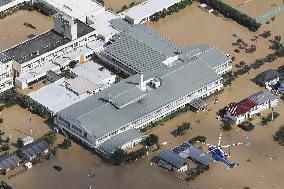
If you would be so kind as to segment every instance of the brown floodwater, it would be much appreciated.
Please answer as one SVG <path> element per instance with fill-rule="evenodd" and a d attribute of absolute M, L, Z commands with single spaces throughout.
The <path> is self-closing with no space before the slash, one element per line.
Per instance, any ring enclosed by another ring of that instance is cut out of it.
<path fill-rule="evenodd" d="M 104 0 L 105 5 L 107 9 L 111 9 L 110 8 L 115 11 L 117 11 L 121 9 L 123 7 L 121 6 L 127 5 L 127 7 L 130 3 L 134 2 L 136 3 L 140 3 L 144 1 L 145 0 Z"/>
<path fill-rule="evenodd" d="M 0 18 L 0 51 L 2 51 L 26 40 L 27 40 L 29 35 L 37 35 L 45 32 L 52 28 L 53 28 L 53 19 L 50 17 L 45 16 L 41 14 L 36 11 L 17 11 L 17 12 L 9 16 L 8 16 L 2 20 Z M 32 29 L 25 26 L 24 25 L 25 22 L 29 23 L 36 27 L 36 29 Z"/>
<path fill-rule="evenodd" d="M 284 175 L 284 148 L 273 141 L 273 135 L 284 122 L 284 105 L 281 100 L 276 110 L 281 115 L 268 126 L 259 126 L 260 118 L 254 118 L 255 130 L 251 132 L 244 132 L 236 127 L 230 132 L 224 133 L 223 144 L 228 144 L 231 137 L 231 142 L 237 142 L 247 140 L 252 144 L 248 147 L 240 146 L 232 149 L 230 161 L 240 163 L 238 168 L 230 170 L 225 170 L 226 166 L 217 162 L 212 164 L 210 170 L 199 177 L 194 181 L 189 183 L 182 181 L 166 171 L 150 163 L 155 152 L 132 165 L 122 166 L 113 166 L 105 162 L 96 155 L 73 143 L 70 149 L 60 151 L 54 159 L 34 166 L 31 170 L 8 181 L 15 189 L 84 189 L 88 189 L 90 183 L 94 188 L 107 189 L 146 189 L 150 188 L 161 189 L 185 188 L 196 189 L 242 189 L 246 186 L 256 189 L 284 189 L 283 179 Z M 260 33 L 253 33 L 231 21 L 227 21 L 202 11 L 194 5 L 178 13 L 154 23 L 147 23 L 151 28 L 182 45 L 191 45 L 203 42 L 218 46 L 223 50 L 232 54 L 237 58 L 234 64 L 241 60 L 252 62 L 255 58 L 262 57 L 271 52 L 268 48 L 269 39 L 261 39 L 256 42 L 257 52 L 251 55 L 244 52 L 233 54 L 232 42 L 236 39 L 232 38 L 232 33 L 238 33 L 240 37 L 249 42 L 251 38 Z M 269 69 L 275 69 L 284 63 L 283 58 L 271 64 L 264 65 L 261 69 L 250 71 L 250 73 L 239 78 L 218 97 L 219 101 L 216 105 L 211 100 L 207 112 L 195 113 L 187 112 L 148 132 L 157 134 L 162 142 L 168 142 L 167 148 L 174 146 L 197 135 L 205 135 L 208 139 L 208 143 L 216 144 L 220 131 L 220 122 L 216 118 L 216 112 L 231 102 L 240 100 L 263 89 L 254 84 L 250 80 L 263 71 Z M 284 18 L 284 13 L 276 15 L 276 21 L 268 25 L 263 26 L 260 32 L 268 29 L 272 31 L 273 35 L 278 34 L 284 35 L 284 30 L 281 24 Z M 181 137 L 175 137 L 170 134 L 176 127 L 184 121 L 190 122 L 194 128 Z M 88 169 L 97 174 L 93 178 L 88 178 Z M 60 166 L 64 169 L 60 172 L 53 169 L 54 164 Z M 264 114 L 270 113 L 268 109 Z M 200 123 L 195 122 L 200 119 Z"/>

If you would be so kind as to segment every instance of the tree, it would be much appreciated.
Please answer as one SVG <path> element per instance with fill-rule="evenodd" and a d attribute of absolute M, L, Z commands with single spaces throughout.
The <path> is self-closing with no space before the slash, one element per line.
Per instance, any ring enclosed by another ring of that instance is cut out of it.
<path fill-rule="evenodd" d="M 71 62 L 70 60 L 69 67 L 73 69 L 74 67 L 75 69 L 75 67 L 78 63 L 78 61 L 74 60 L 72 60 Z"/>
<path fill-rule="evenodd" d="M 272 41 L 271 40 L 272 44 L 271 48 L 277 51 L 277 50 L 281 49 L 282 46 L 283 48 L 283 44 L 281 42 L 281 37 L 279 34 L 277 37 L 276 35 Z"/>
<path fill-rule="evenodd" d="M 4 181 L 1 181 L 0 184 L 0 188 L 3 189 L 12 189 L 12 187 L 8 185 L 9 184 Z"/>
<path fill-rule="evenodd" d="M 123 150 L 119 148 L 115 150 L 111 155 L 111 159 L 115 165 L 119 165 L 125 162 L 126 162 L 127 158 L 127 154 L 126 151 Z"/>
<path fill-rule="evenodd" d="M 145 144 L 148 146 L 153 146 L 154 144 L 158 144 L 159 138 L 157 135 L 151 134 L 145 139 Z"/>
<path fill-rule="evenodd" d="M 190 123 L 186 122 L 184 122 L 179 126 L 178 127 L 175 131 L 176 134 L 181 136 L 181 135 L 185 134 L 185 133 L 189 128 L 190 130 Z"/>
<path fill-rule="evenodd" d="M 52 130 L 53 131 L 49 131 L 46 135 L 43 136 L 45 137 L 43 137 L 46 142 L 50 145 L 54 144 L 55 140 L 56 142 L 57 137 L 57 133 L 56 132 Z"/>
<path fill-rule="evenodd" d="M 277 131 L 273 137 L 274 141 L 277 141 L 279 145 L 284 146 L 284 126 L 280 127 L 278 131 Z"/>
<path fill-rule="evenodd" d="M 267 38 L 271 36 L 271 31 L 267 30 L 265 31 L 260 35 L 264 38 Z"/>
<path fill-rule="evenodd" d="M 232 122 L 228 121 L 224 121 L 222 125 L 221 126 L 224 132 L 225 131 L 230 131 L 233 127 L 232 126 Z"/>
<path fill-rule="evenodd" d="M 68 149 L 70 146 L 71 148 L 72 142 L 69 138 L 64 138 L 64 140 L 62 144 L 62 146 L 64 149 Z"/>

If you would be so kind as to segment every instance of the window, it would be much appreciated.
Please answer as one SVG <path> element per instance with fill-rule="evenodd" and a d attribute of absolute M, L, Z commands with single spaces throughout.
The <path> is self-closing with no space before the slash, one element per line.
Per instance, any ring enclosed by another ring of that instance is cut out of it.
<path fill-rule="evenodd" d="M 77 127 L 73 125 L 72 124 L 72 129 L 76 130 L 77 132 L 82 133 L 82 130 Z"/>

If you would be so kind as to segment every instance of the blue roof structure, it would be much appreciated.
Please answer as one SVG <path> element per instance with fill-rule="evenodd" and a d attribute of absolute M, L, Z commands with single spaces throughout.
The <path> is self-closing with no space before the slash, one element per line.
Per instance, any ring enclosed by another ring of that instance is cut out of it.
<path fill-rule="evenodd" d="M 163 151 L 158 155 L 158 159 L 159 158 L 165 161 L 178 169 L 182 167 L 187 163 L 186 159 L 183 158 L 170 150 L 166 150 L 164 151 Z"/>

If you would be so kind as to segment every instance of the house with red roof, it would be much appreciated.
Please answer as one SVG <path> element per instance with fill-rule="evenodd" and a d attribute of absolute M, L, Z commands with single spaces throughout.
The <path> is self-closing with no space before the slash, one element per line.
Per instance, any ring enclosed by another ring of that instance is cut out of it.
<path fill-rule="evenodd" d="M 226 110 L 225 117 L 229 118 L 235 122 L 236 124 L 240 124 L 241 123 L 246 119 L 251 118 L 253 115 L 270 108 L 274 108 L 277 104 L 278 102 L 278 98 L 274 95 L 271 93 L 267 91 L 264 91 L 254 94 L 247 98 L 239 102 L 230 104 L 224 109 Z"/>

